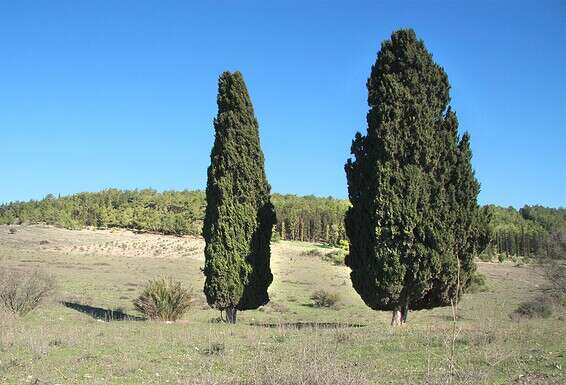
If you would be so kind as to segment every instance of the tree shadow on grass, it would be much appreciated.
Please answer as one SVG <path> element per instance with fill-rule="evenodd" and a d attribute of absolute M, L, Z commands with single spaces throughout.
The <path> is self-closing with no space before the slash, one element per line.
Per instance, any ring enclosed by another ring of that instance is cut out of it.
<path fill-rule="evenodd" d="M 363 324 L 348 323 L 334 322 L 314 322 L 298 321 L 300 322 L 266 323 L 250 323 L 251 326 L 256 326 L 270 328 L 279 328 L 302 329 L 329 329 L 352 328 L 361 328 L 367 326 Z"/>
<path fill-rule="evenodd" d="M 119 310 L 105 309 L 77 303 L 69 302 L 62 301 L 61 303 L 66 307 L 86 314 L 90 315 L 92 318 L 109 322 L 110 321 L 144 321 L 147 319 L 143 317 L 129 315 Z"/>

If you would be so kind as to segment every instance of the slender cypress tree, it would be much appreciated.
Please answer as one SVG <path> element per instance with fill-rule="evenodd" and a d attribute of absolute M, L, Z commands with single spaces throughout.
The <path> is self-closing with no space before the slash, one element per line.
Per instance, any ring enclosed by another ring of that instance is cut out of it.
<path fill-rule="evenodd" d="M 369 111 L 367 115 L 367 135 L 356 134 L 351 149 L 354 159 L 349 159 L 345 166 L 351 204 L 345 219 L 346 231 L 351 243 L 346 263 L 350 267 L 353 286 L 367 305 L 376 310 L 393 310 L 392 325 L 407 321 L 408 310 L 447 305 L 458 298 L 474 268 L 473 253 L 479 246 L 478 230 L 481 223 L 477 199 L 479 187 L 470 164 L 469 138 L 466 134 L 459 143 L 456 114 L 449 107 L 449 83 L 444 70 L 434 62 L 431 55 L 412 30 L 400 30 L 392 34 L 391 39 L 383 43 L 367 84 Z"/>
<path fill-rule="evenodd" d="M 204 273 L 206 277 L 204 291 L 209 305 L 226 312 L 228 322 L 236 323 L 236 310 L 256 309 L 269 301 L 267 290 L 272 281 L 270 266 L 270 241 L 275 220 L 275 212 L 270 200 L 270 187 L 267 181 L 264 169 L 264 157 L 260 147 L 258 125 L 250 98 L 242 76 L 240 72 L 224 72 L 219 79 L 217 104 L 218 114 L 214 121 L 215 141 L 212 150 L 206 192 L 206 208 L 203 231 L 206 244 Z"/>

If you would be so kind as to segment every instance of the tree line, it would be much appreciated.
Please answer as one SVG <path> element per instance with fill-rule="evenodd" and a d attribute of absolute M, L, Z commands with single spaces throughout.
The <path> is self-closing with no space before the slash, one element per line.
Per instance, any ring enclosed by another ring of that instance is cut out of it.
<path fill-rule="evenodd" d="M 120 227 L 134 230 L 176 235 L 201 235 L 203 221 L 206 203 L 204 191 L 167 191 L 161 192 L 151 189 L 130 190 L 109 189 L 98 192 L 85 192 L 67 196 L 56 197 L 51 194 L 40 200 L 32 200 L 25 202 L 13 202 L 0 205 L 0 224 L 34 224 L 43 223 L 71 229 L 78 229 L 90 226 L 100 228 Z M 304 196 L 272 194 L 272 198 L 277 214 L 277 221 L 273 230 L 274 239 L 309 241 L 336 244 L 345 238 L 343 218 L 348 205 L 348 200 L 310 196 Z"/>
<path fill-rule="evenodd" d="M 86 227 L 110 228 L 115 227 L 174 235 L 201 235 L 202 225 L 206 203 L 204 191 L 167 191 L 161 192 L 151 189 L 130 190 L 109 189 L 98 192 L 85 192 L 68 196 L 56 197 L 51 194 L 40 200 L 32 200 L 25 202 L 13 202 L 0 205 L 0 224 L 44 223 L 70 229 L 78 229 Z M 525 206 L 518 210 L 512 207 L 501 207 L 493 205 L 482 206 L 490 215 L 489 225 L 491 237 L 486 253 L 504 256 L 552 257 L 557 255 L 553 239 L 566 233 L 566 209 L 537 206 Z M 347 239 L 344 227 L 344 216 L 350 204 L 348 200 L 307 196 L 272 194 L 272 201 L 276 209 L 277 219 L 273 232 L 273 239 L 292 240 L 338 244 L 340 240 Z"/>
<path fill-rule="evenodd" d="M 566 237 L 566 208 L 549 208 L 541 206 L 525 206 L 518 210 L 512 207 L 505 208 L 492 205 L 486 206 L 486 208 L 490 213 L 491 218 L 489 223 L 491 235 L 490 243 L 485 253 L 495 256 L 496 255 L 503 259 L 515 256 L 558 258 L 562 257 L 565 249 L 561 244 Z"/>

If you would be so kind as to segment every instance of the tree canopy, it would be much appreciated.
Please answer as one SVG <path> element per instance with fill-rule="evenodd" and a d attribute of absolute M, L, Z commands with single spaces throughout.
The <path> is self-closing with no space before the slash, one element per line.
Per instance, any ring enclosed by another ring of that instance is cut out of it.
<path fill-rule="evenodd" d="M 350 268 L 353 286 L 367 305 L 374 309 L 394 310 L 394 324 L 406 318 L 408 310 L 445 305 L 461 294 L 456 288 L 463 287 L 474 269 L 473 255 L 484 238 L 480 231 L 482 220 L 476 200 L 479 188 L 470 163 L 469 135 L 458 138 L 458 124 L 455 113 L 449 108 L 449 85 L 447 76 L 412 30 L 400 30 L 392 34 L 391 39 L 383 42 L 367 83 L 368 93 L 367 135 L 357 133 L 350 149 L 354 157 L 345 164 L 351 206 L 345 215 L 346 232 L 351 244 L 346 263 Z"/>

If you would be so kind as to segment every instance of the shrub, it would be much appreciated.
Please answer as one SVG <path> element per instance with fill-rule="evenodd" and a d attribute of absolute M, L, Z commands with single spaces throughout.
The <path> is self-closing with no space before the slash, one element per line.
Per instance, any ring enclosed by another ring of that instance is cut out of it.
<path fill-rule="evenodd" d="M 554 295 L 558 295 L 566 294 L 566 262 L 561 262 L 549 260 L 544 260 L 542 263 L 543 274 L 547 281 L 546 286 L 547 290 Z"/>
<path fill-rule="evenodd" d="M 322 256 L 323 261 L 328 261 L 333 263 L 335 265 L 344 265 L 345 255 L 344 251 L 341 249 L 339 249 L 326 254 Z"/>
<path fill-rule="evenodd" d="M 484 262 L 490 262 L 496 259 L 497 259 L 497 254 L 493 245 L 489 245 L 484 251 L 479 254 L 479 259 Z"/>
<path fill-rule="evenodd" d="M 225 350 L 225 346 L 224 343 L 215 342 L 213 343 L 212 343 L 207 347 L 203 349 L 203 354 L 208 355 L 219 355 L 223 354 Z"/>
<path fill-rule="evenodd" d="M 348 240 L 340 240 L 338 244 L 339 247 L 347 253 L 349 252 L 349 245 L 350 245 Z"/>
<path fill-rule="evenodd" d="M 11 227 L 9 230 L 9 234 L 15 234 L 17 231 L 15 228 Z"/>
<path fill-rule="evenodd" d="M 9 312 L 15 314 L 22 316 L 39 306 L 39 304 L 54 290 L 54 280 L 48 275 L 37 270 L 29 272 L 19 271 L 10 271 L 0 267 L 0 307 Z"/>
<path fill-rule="evenodd" d="M 332 307 L 336 307 L 340 299 L 338 293 L 331 293 L 324 290 L 317 290 L 312 294 L 311 299 L 313 302 L 313 306 L 319 308 L 325 307 L 326 308 Z"/>
<path fill-rule="evenodd" d="M 484 275 L 478 272 L 475 272 L 471 277 L 468 283 L 465 291 L 468 293 L 475 293 L 484 292 L 488 290 L 485 279 Z"/>
<path fill-rule="evenodd" d="M 323 255 L 321 251 L 321 250 L 313 248 L 302 252 L 301 255 L 301 256 L 320 257 Z"/>
<path fill-rule="evenodd" d="M 178 319 L 189 309 L 193 299 L 192 291 L 187 289 L 183 288 L 181 282 L 175 281 L 171 278 L 162 277 L 158 279 L 149 281 L 142 293 L 133 303 L 136 309 L 151 319 L 157 319 L 167 321 L 174 321 Z"/>
<path fill-rule="evenodd" d="M 533 300 L 521 303 L 514 313 L 520 317 L 531 318 L 549 318 L 552 314 L 552 305 L 549 303 L 539 298 Z"/>

